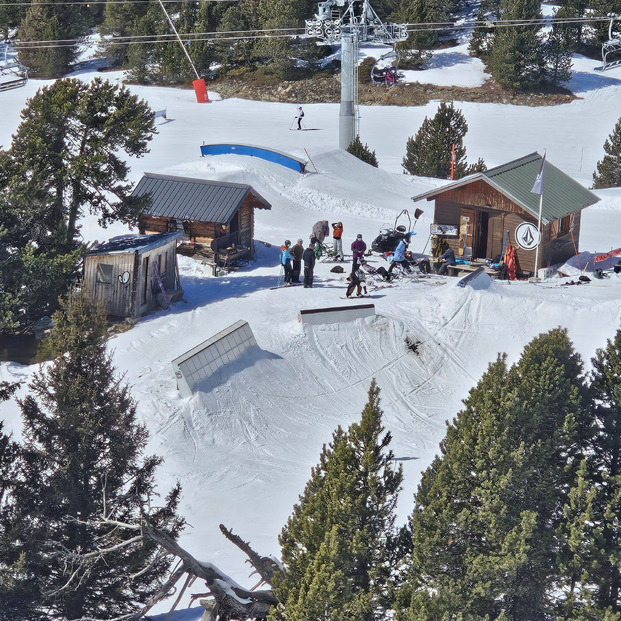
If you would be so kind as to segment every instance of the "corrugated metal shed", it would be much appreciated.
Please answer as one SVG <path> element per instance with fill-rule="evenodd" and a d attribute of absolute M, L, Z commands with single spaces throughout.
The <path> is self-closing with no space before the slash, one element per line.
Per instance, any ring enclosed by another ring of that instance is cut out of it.
<path fill-rule="evenodd" d="M 535 217 L 538 217 L 539 207 L 539 195 L 531 192 L 537 176 L 541 168 L 542 156 L 535 152 L 531 154 L 481 173 L 477 173 L 412 198 L 413 202 L 423 199 L 432 200 L 444 192 L 462 187 L 478 180 L 483 180 Z M 598 202 L 599 198 L 546 160 L 544 172 L 542 212 L 542 219 L 546 224 Z"/>
<path fill-rule="evenodd" d="M 136 197 L 151 196 L 152 204 L 143 210 L 143 214 L 158 217 L 167 217 L 182 220 L 207 222 L 228 223 L 249 194 L 253 194 L 259 208 L 271 209 L 271 205 L 264 199 L 249 185 L 149 173 L 145 174 L 131 194 Z"/>

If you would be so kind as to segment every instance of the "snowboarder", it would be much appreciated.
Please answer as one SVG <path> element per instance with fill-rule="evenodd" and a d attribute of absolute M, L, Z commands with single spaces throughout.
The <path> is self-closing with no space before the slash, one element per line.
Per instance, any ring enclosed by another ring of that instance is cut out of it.
<path fill-rule="evenodd" d="M 292 259 L 292 282 L 298 284 L 300 283 L 301 263 L 304 250 L 303 241 L 302 239 L 298 239 L 296 244 L 291 247 L 290 252 Z"/>
<path fill-rule="evenodd" d="M 352 243 L 351 248 L 353 255 L 352 273 L 356 272 L 358 265 L 358 261 L 362 259 L 367 248 L 366 243 L 363 241 L 362 234 L 358 234 L 355 241 Z"/>
<path fill-rule="evenodd" d="M 365 276 L 359 266 L 355 271 L 354 271 L 346 278 L 349 283 L 346 294 L 347 299 L 351 296 L 357 287 L 357 297 L 361 297 L 363 289 L 366 296 L 367 292 Z"/>
<path fill-rule="evenodd" d="M 301 106 L 298 106 L 297 111 L 296 120 L 297 118 L 297 130 L 301 130 L 302 129 L 301 125 L 302 121 L 302 119 L 304 116 L 304 112 Z"/>
<path fill-rule="evenodd" d="M 281 264 L 284 269 L 284 286 L 288 287 L 292 286 L 292 277 L 293 273 L 292 264 L 292 256 L 289 251 L 291 244 L 290 240 L 285 240 L 284 244 L 281 248 Z"/>
<path fill-rule="evenodd" d="M 344 256 L 342 246 L 342 241 L 343 225 L 341 221 L 336 223 L 332 223 L 333 233 L 334 250 L 336 259 L 340 261 L 344 261 Z"/>
<path fill-rule="evenodd" d="M 410 265 L 406 258 L 406 253 L 409 242 L 409 236 L 401 239 L 398 244 L 393 255 L 391 264 L 388 271 L 391 273 L 397 264 L 400 264 L 404 271 L 408 273 L 411 273 Z"/>
<path fill-rule="evenodd" d="M 315 253 L 315 244 L 311 241 L 308 247 L 303 252 L 302 258 L 304 265 L 304 288 L 313 288 L 313 272 L 316 260 Z"/>
<path fill-rule="evenodd" d="M 443 254 L 438 257 L 438 259 L 441 263 L 437 273 L 440 275 L 446 274 L 448 271 L 448 267 L 456 264 L 456 261 L 454 251 L 449 247 Z"/>

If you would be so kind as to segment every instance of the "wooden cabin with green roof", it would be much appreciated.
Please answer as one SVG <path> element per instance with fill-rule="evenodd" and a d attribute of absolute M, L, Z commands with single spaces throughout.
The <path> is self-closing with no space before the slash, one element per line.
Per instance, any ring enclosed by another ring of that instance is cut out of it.
<path fill-rule="evenodd" d="M 541 216 L 541 239 L 537 266 L 535 265 L 536 247 L 530 239 L 534 228 L 520 225 L 530 223 L 537 227 L 540 202 L 540 195 L 531 191 L 541 168 L 542 157 L 536 152 L 508 163 L 480 173 L 476 173 L 412 198 L 415 202 L 424 199 L 435 200 L 434 223 L 432 230 L 453 233 L 442 235 L 457 257 L 485 258 L 494 259 L 502 253 L 505 239 L 516 249 L 518 272 L 523 276 L 537 274 L 539 269 L 564 262 L 575 254 L 578 249 L 582 209 L 596 203 L 599 198 L 549 162 L 545 161 Z"/>

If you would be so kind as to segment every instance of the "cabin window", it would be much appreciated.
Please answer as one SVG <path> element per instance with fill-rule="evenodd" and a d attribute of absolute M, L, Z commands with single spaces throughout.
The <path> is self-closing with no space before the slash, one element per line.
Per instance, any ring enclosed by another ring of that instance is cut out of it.
<path fill-rule="evenodd" d="M 96 282 L 99 284 L 112 284 L 113 276 L 113 265 L 103 264 L 99 263 L 101 264 L 97 264 L 96 275 Z"/>
<path fill-rule="evenodd" d="M 551 223 L 550 235 L 551 239 L 555 239 L 559 236 L 568 233 L 572 230 L 574 221 L 574 214 L 570 214 L 562 218 L 556 220 Z"/>
<path fill-rule="evenodd" d="M 570 231 L 571 227 L 571 214 L 560 219 L 559 232 L 559 234 L 566 233 Z"/>

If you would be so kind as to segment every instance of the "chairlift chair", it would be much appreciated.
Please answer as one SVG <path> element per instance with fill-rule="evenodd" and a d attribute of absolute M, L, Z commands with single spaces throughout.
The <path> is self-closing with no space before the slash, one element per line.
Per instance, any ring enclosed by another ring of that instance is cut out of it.
<path fill-rule="evenodd" d="M 28 80 L 28 71 L 26 67 L 20 63 L 16 62 L 11 62 L 1 65 L 0 66 L 0 92 L 24 86 Z"/>
<path fill-rule="evenodd" d="M 603 71 L 609 68 L 621 65 L 621 38 L 617 37 L 613 37 L 613 29 L 615 20 L 619 20 L 619 16 L 611 16 L 609 27 L 609 40 L 602 43 L 602 57 L 603 65 L 600 69 Z M 608 60 L 611 55 L 613 56 L 613 60 Z"/>

